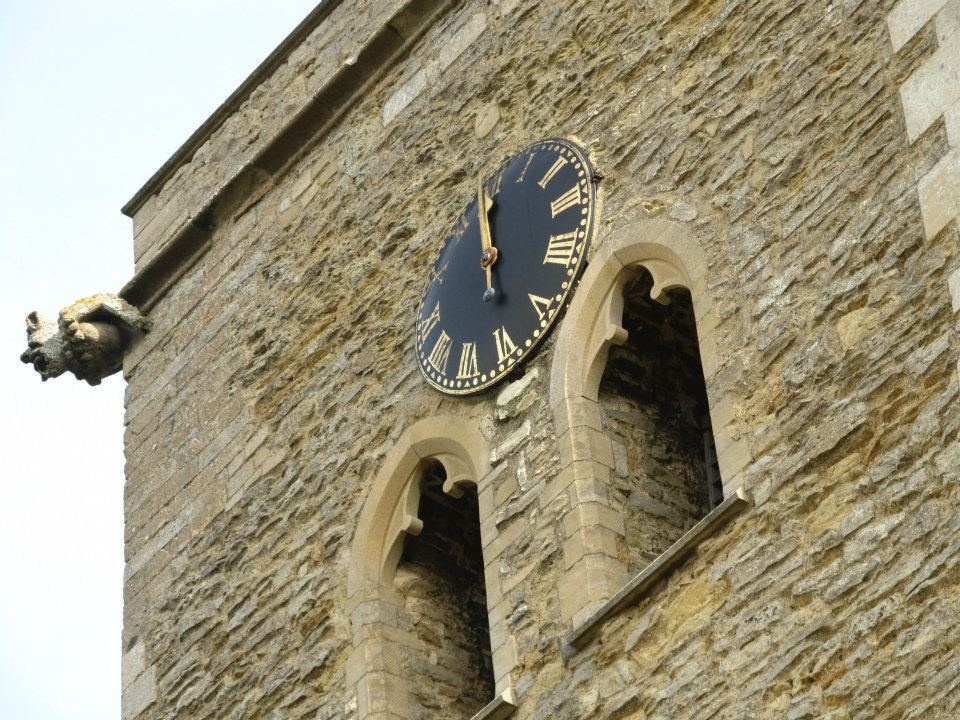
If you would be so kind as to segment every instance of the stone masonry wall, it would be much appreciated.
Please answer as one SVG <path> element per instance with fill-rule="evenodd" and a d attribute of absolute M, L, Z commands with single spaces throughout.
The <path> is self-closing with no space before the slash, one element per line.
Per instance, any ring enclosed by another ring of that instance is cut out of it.
<path fill-rule="evenodd" d="M 214 229 L 209 250 L 150 311 L 156 328 L 128 357 L 123 718 L 357 718 L 359 700 L 346 690 L 345 665 L 352 646 L 344 583 L 356 519 L 379 463 L 406 426 L 441 412 L 474 418 L 492 447 L 491 502 L 480 505 L 493 659 L 519 697 L 518 718 L 949 718 L 960 707 L 960 516 L 956 511 L 958 345 L 947 280 L 959 267 L 954 222 L 925 233 L 916 187 L 948 153 L 947 130 L 939 119 L 908 140 L 899 87 L 939 51 L 935 27 L 926 23 L 894 51 L 885 22 L 893 2 L 796 3 L 777 0 L 588 0 L 557 2 L 461 0 L 453 4 L 388 74 L 268 190 Z M 648 216 L 685 223 L 704 248 L 715 315 L 697 320 L 714 330 L 719 369 L 708 388 L 712 412 L 747 450 L 737 458 L 754 505 L 577 652 L 564 646 L 558 589 L 568 498 L 550 491 L 560 461 L 548 398 L 550 341 L 511 390 L 459 401 L 439 397 L 419 379 L 412 352 L 416 302 L 441 237 L 470 196 L 475 176 L 532 140 L 574 133 L 589 147 L 603 180 L 604 204 L 597 238 Z M 322 33 L 350 34 L 354 26 L 338 15 Z"/>

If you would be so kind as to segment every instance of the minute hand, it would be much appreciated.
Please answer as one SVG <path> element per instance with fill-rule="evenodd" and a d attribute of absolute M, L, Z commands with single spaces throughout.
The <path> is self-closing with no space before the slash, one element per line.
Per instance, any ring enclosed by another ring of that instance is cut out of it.
<path fill-rule="evenodd" d="M 477 203 L 482 247 L 481 264 L 486 274 L 486 289 L 483 296 L 483 301 L 489 301 L 494 297 L 496 292 L 492 285 L 492 265 L 496 262 L 498 254 L 497 248 L 493 246 L 488 217 L 489 206 L 492 201 L 487 194 L 484 187 L 482 174 L 478 174 Z"/>

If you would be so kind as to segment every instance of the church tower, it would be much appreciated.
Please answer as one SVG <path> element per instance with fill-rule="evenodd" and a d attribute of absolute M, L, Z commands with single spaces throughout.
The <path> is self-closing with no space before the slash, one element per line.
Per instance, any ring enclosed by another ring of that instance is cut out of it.
<path fill-rule="evenodd" d="M 51 326 L 36 318 L 28 361 L 95 380 L 121 365 L 127 381 L 123 718 L 382 720 L 776 718 L 950 718 L 960 716 L 960 520 L 957 507 L 960 269 L 955 218 L 960 210 L 960 2 L 939 0 L 811 3 L 735 0 L 324 0 L 123 208 L 133 221 L 136 271 L 125 288 Z M 55 360 L 78 343 L 79 331 L 91 369 Z"/>

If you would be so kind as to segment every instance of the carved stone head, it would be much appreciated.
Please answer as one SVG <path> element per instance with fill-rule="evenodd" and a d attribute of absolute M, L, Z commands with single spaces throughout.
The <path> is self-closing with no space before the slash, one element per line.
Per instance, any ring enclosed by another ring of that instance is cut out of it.
<path fill-rule="evenodd" d="M 61 375 L 68 370 L 78 378 L 92 385 L 99 384 L 103 378 L 118 371 L 122 367 L 123 356 L 133 339 L 149 329 L 149 322 L 137 309 L 116 295 L 98 294 L 78 301 L 61 312 L 56 323 L 33 312 L 27 316 L 28 349 L 20 356 L 24 363 L 32 364 L 43 380 Z"/>
<path fill-rule="evenodd" d="M 63 340 L 60 334 L 57 321 L 46 318 L 33 311 L 26 317 L 28 345 L 28 349 L 21 354 L 20 358 L 24 363 L 32 364 L 43 380 L 62 375 L 67 369 L 64 353 Z"/>

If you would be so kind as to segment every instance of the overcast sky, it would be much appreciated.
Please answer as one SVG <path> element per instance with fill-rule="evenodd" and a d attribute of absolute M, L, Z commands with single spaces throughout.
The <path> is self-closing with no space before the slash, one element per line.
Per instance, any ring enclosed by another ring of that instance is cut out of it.
<path fill-rule="evenodd" d="M 102 720 L 120 717 L 121 610 L 122 606 L 123 380 L 117 375 L 92 388 L 68 375 L 45 383 L 17 358 L 26 346 L 24 316 L 33 309 L 52 316 L 76 299 L 96 292 L 117 291 L 132 274 L 131 224 L 118 209 L 316 4 L 318 0 L 166 0 L 162 3 L 139 0 L 0 0 L 0 564 L 0 720 Z"/>

